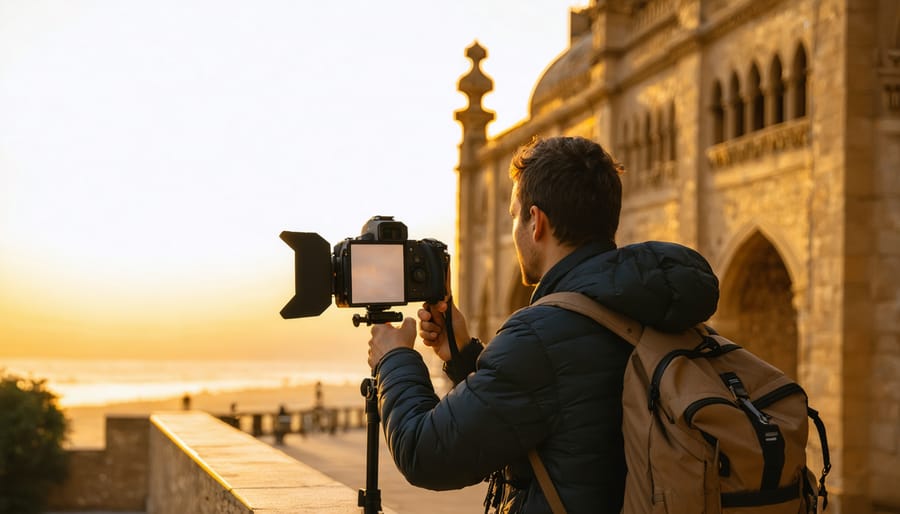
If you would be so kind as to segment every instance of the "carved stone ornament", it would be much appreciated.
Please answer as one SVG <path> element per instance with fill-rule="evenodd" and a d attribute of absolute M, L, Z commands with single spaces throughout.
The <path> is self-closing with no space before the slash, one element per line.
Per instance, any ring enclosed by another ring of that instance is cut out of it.
<path fill-rule="evenodd" d="M 745 161 L 759 158 L 765 155 L 783 151 L 806 147 L 809 143 L 809 133 L 810 127 L 808 118 L 804 117 L 769 127 L 732 140 L 709 147 L 706 152 L 707 158 L 713 168 L 724 168 Z"/>

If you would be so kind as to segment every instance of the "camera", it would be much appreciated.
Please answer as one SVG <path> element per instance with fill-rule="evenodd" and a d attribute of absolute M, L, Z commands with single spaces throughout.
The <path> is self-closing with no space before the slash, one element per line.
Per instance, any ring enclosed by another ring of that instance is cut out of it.
<path fill-rule="evenodd" d="M 316 233 L 283 231 L 280 236 L 295 252 L 295 295 L 280 312 L 283 319 L 317 316 L 330 306 L 332 294 L 338 307 L 366 307 L 370 318 L 353 317 L 356 325 L 360 319 L 369 323 L 395 320 L 396 313 L 383 313 L 386 309 L 416 301 L 435 303 L 445 298 L 450 257 L 445 244 L 434 239 L 408 240 L 406 225 L 390 216 L 374 216 L 365 223 L 359 237 L 345 239 L 336 245 L 332 254 L 329 250 L 329 243 Z M 388 315 L 388 320 L 377 313 Z"/>

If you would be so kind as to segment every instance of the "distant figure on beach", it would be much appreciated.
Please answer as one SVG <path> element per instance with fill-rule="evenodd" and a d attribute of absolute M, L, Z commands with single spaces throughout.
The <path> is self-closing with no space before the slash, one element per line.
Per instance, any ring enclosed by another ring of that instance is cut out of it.
<path fill-rule="evenodd" d="M 464 315 L 451 302 L 442 301 L 419 310 L 419 334 L 445 363 L 444 370 L 456 386 L 442 399 L 436 396 L 423 358 L 414 348 L 416 321 L 407 317 L 400 327 L 379 323 L 371 328 L 369 364 L 376 372 L 380 412 L 386 439 L 397 466 L 411 484 L 432 490 L 462 489 L 490 477 L 485 505 L 499 512 L 551 512 L 550 504 L 529 465 L 529 453 L 534 450 L 546 468 L 566 511 L 619 513 L 623 505 L 626 471 L 622 425 L 623 374 L 633 346 L 585 316 L 555 306 L 530 306 L 513 313 L 487 345 L 470 336 Z M 535 285 L 532 302 L 553 292 L 576 292 L 662 331 L 682 331 L 708 319 L 715 309 L 718 296 L 717 281 L 705 259 L 694 251 L 674 243 L 648 242 L 617 248 L 615 241 L 622 199 L 621 167 L 600 145 L 582 137 L 556 137 L 537 140 L 520 149 L 510 165 L 512 237 L 524 285 Z M 449 340 L 445 316 L 452 313 L 453 341 Z"/>
<path fill-rule="evenodd" d="M 285 434 L 290 431 L 291 420 L 291 416 L 288 414 L 284 405 L 280 405 L 278 413 L 275 420 L 274 427 L 275 442 L 280 445 L 284 443 Z"/>
<path fill-rule="evenodd" d="M 315 408 L 320 409 L 324 407 L 323 396 L 323 392 L 322 388 L 323 386 L 321 381 L 317 381 L 315 385 Z"/>
<path fill-rule="evenodd" d="M 230 405 L 229 415 L 222 417 L 227 423 L 235 428 L 240 429 L 240 419 L 238 415 L 237 409 L 237 405 L 234 401 Z"/>
<path fill-rule="evenodd" d="M 182 410 L 191 410 L 191 396 L 187 393 L 186 392 L 182 398 Z"/>

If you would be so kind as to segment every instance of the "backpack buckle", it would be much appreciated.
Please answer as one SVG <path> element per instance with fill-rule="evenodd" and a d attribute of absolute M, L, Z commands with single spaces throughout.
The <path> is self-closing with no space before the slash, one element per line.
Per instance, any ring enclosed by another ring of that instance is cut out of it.
<path fill-rule="evenodd" d="M 749 395 L 744 385 L 738 376 L 732 372 L 727 372 L 720 375 L 724 382 L 742 408 L 757 419 L 761 425 L 769 425 L 769 416 L 757 409 L 755 405 L 750 400 Z"/>

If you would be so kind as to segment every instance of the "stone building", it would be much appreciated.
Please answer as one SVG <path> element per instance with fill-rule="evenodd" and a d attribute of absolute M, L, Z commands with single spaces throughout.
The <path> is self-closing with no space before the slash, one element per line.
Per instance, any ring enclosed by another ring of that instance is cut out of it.
<path fill-rule="evenodd" d="M 713 325 L 798 379 L 826 420 L 834 468 L 829 476 L 831 512 L 851 514 L 900 513 L 900 3 L 896 0 L 595 0 L 570 14 L 570 46 L 537 78 L 526 119 L 491 139 L 485 129 L 494 116 L 480 102 L 493 83 L 480 67 L 488 52 L 476 43 L 466 51 L 473 68 L 459 80 L 459 89 L 469 97 L 469 105 L 455 114 L 463 129 L 458 172 L 457 300 L 469 316 L 472 331 L 488 340 L 509 313 L 528 303 L 531 290 L 521 285 L 510 230 L 508 164 L 516 148 L 536 136 L 579 135 L 598 141 L 625 164 L 623 213 L 617 242 L 621 245 L 649 239 L 674 240 L 698 249 L 709 259 L 720 278 L 722 295 Z M 817 455 L 818 442 L 813 432 L 810 455 Z"/>

